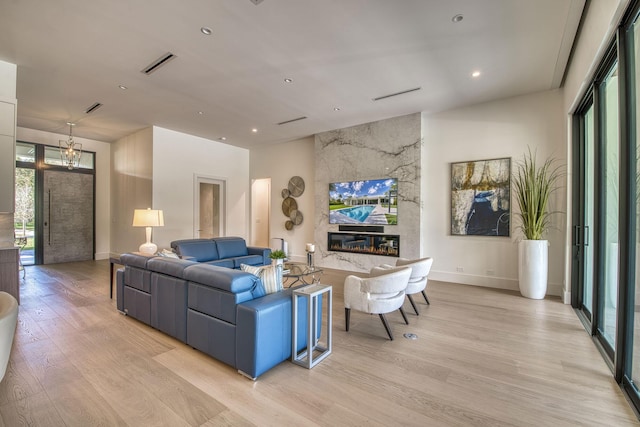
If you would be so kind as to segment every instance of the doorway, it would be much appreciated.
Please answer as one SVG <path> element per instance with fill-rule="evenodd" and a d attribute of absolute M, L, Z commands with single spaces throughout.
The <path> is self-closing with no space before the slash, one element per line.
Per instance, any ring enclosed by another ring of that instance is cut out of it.
<path fill-rule="evenodd" d="M 225 214 L 225 192 L 226 182 L 223 180 L 199 176 L 196 176 L 195 182 L 194 231 L 194 238 L 210 238 L 222 236 L 226 235 Z"/>
<path fill-rule="evenodd" d="M 265 178 L 263 179 L 257 179 L 252 182 L 251 193 L 251 245 L 261 247 L 270 247 L 270 208 L 271 178 Z"/>
<path fill-rule="evenodd" d="M 83 151 L 79 166 L 70 170 L 62 164 L 59 148 L 40 144 L 16 141 L 16 172 L 15 203 L 16 207 L 14 232 L 17 244 L 20 248 L 21 261 L 23 265 L 93 260 L 95 251 L 95 212 L 95 153 Z"/>

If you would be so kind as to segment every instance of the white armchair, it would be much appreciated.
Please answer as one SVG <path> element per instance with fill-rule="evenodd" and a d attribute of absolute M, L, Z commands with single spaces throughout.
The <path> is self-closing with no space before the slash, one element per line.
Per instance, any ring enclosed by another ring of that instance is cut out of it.
<path fill-rule="evenodd" d="M 18 308 L 17 300 L 11 295 L 5 292 L 0 291 L 0 381 L 4 378 L 10 355 L 17 322 Z"/>
<path fill-rule="evenodd" d="M 373 314 L 378 314 L 390 339 L 394 340 L 385 314 L 396 310 L 400 311 L 406 324 L 409 324 L 402 307 L 405 297 L 405 292 L 411 273 L 411 268 L 406 267 L 387 269 L 376 268 L 372 269 L 368 278 L 363 278 L 352 275 L 347 276 L 344 283 L 344 296 L 346 331 L 349 331 L 351 309 Z"/>
<path fill-rule="evenodd" d="M 396 267 L 411 267 L 412 271 L 407 288 L 405 292 L 416 314 L 419 315 L 417 307 L 411 295 L 421 292 L 427 304 L 430 304 L 425 291 L 427 285 L 429 272 L 433 263 L 433 258 L 429 257 L 413 260 L 399 258 L 396 262 Z"/>

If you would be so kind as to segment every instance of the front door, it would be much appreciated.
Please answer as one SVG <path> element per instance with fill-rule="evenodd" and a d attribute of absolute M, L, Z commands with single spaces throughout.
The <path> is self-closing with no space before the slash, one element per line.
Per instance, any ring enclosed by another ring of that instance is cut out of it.
<path fill-rule="evenodd" d="M 90 174 L 51 170 L 44 170 L 43 228 L 43 263 L 47 264 L 76 261 L 92 260 L 94 251 L 94 175 Z"/>

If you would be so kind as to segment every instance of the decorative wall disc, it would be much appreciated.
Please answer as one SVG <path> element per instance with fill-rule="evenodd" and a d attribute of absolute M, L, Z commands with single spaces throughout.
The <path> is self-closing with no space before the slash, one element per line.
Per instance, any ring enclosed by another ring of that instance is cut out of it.
<path fill-rule="evenodd" d="M 285 188 L 286 189 L 282 189 L 281 194 L 282 197 L 285 198 L 289 197 L 290 195 L 290 194 L 289 190 Z"/>
<path fill-rule="evenodd" d="M 299 176 L 293 176 L 289 181 L 288 185 L 288 189 L 292 197 L 298 197 L 303 194 L 303 193 L 305 189 L 305 184 L 303 179 Z"/>
<path fill-rule="evenodd" d="M 290 213 L 290 219 L 293 223 L 295 225 L 300 225 L 303 221 L 303 215 L 301 211 L 297 210 L 292 210 Z"/>
<path fill-rule="evenodd" d="M 283 200 L 282 205 L 282 209 L 283 213 L 286 217 L 290 217 L 291 211 L 293 210 L 297 210 L 298 207 L 295 199 L 291 197 L 288 197 Z"/>
<path fill-rule="evenodd" d="M 285 226 L 286 230 L 292 230 L 294 225 L 292 221 L 288 220 L 285 222 Z"/>

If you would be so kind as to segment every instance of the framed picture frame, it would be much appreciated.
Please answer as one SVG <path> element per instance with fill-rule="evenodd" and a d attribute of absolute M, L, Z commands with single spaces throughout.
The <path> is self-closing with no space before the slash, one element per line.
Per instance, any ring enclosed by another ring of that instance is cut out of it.
<path fill-rule="evenodd" d="M 451 235 L 468 236 L 491 236 L 510 237 L 510 220 L 511 204 L 510 196 L 511 158 L 499 158 L 451 163 Z"/>

